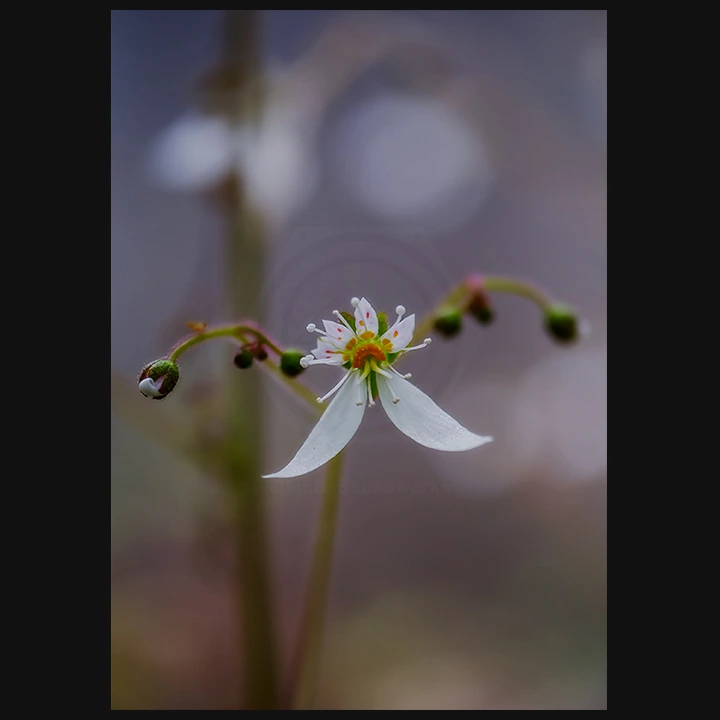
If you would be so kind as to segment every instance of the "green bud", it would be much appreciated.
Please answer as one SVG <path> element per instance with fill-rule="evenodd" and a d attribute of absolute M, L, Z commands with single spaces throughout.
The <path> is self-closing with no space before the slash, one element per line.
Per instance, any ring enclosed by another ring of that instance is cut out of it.
<path fill-rule="evenodd" d="M 434 327 L 437 332 L 446 337 L 451 337 L 459 333 L 462 328 L 462 314 L 460 310 L 451 306 L 444 306 L 437 311 L 434 322 Z"/>
<path fill-rule="evenodd" d="M 140 392 L 145 396 L 150 398 L 159 400 L 167 397 L 175 387 L 180 377 L 180 373 L 177 364 L 165 358 L 151 362 L 145 366 L 138 377 L 138 384 Z"/>
<path fill-rule="evenodd" d="M 301 365 L 301 360 L 306 356 L 301 350 L 293 349 L 289 349 L 283 353 L 280 359 L 280 368 L 284 374 L 290 377 L 295 377 L 302 373 L 305 368 Z"/>
<path fill-rule="evenodd" d="M 247 349 L 243 348 L 240 352 L 235 355 L 234 362 L 235 366 L 241 369 L 246 369 L 251 367 L 253 363 L 253 354 Z"/>
<path fill-rule="evenodd" d="M 568 306 L 559 303 L 555 303 L 548 307 L 545 312 L 544 320 L 547 331 L 558 341 L 564 343 L 569 343 L 577 340 L 579 334 L 579 327 L 578 318 L 575 312 Z"/>

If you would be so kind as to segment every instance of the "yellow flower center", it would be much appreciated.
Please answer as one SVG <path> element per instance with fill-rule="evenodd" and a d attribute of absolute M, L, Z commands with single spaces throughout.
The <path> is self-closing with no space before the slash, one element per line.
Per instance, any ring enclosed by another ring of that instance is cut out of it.
<path fill-rule="evenodd" d="M 380 362 L 384 362 L 386 359 L 386 354 L 379 346 L 373 343 L 369 343 L 359 345 L 353 354 L 352 365 L 354 369 L 358 369 L 364 366 L 367 360 L 373 358 Z"/>

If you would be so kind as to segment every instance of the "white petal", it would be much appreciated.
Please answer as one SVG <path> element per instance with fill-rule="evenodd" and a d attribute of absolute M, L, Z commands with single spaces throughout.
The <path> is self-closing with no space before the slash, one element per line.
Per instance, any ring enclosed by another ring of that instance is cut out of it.
<path fill-rule="evenodd" d="M 340 389 L 303 445 L 287 466 L 277 473 L 262 476 L 266 478 L 286 478 L 304 475 L 322 466 L 334 457 L 348 444 L 359 428 L 365 411 L 365 404 L 355 405 L 358 395 L 357 384 L 351 377 Z"/>
<path fill-rule="evenodd" d="M 161 393 L 157 387 L 154 381 L 150 378 L 144 378 L 139 384 L 139 389 L 141 393 L 147 397 L 156 398 L 161 396 Z"/>
<path fill-rule="evenodd" d="M 387 339 L 392 343 L 392 350 L 389 352 L 397 352 L 407 346 L 412 339 L 415 327 L 415 317 L 414 314 L 393 325 L 382 337 L 380 341 Z"/>
<path fill-rule="evenodd" d="M 378 334 L 379 324 L 377 314 L 368 301 L 363 297 L 355 310 L 356 328 L 356 334 L 360 336 L 367 331 L 373 332 L 373 336 Z"/>
<path fill-rule="evenodd" d="M 323 337 L 318 340 L 318 346 L 311 352 L 316 359 L 322 359 L 338 356 L 336 357 L 342 358 L 342 353 L 338 354 L 338 347 Z"/>
<path fill-rule="evenodd" d="M 339 366 L 343 364 L 343 360 L 341 355 L 337 354 L 329 357 L 315 358 L 317 359 L 310 360 L 309 365 L 315 365 L 322 364 Z"/>
<path fill-rule="evenodd" d="M 469 450 L 490 442 L 494 438 L 479 436 L 470 432 L 437 406 L 432 399 L 406 380 L 396 377 L 390 380 L 378 375 L 377 380 L 380 400 L 389 418 L 399 430 L 420 444 L 433 449 L 454 452 Z M 399 402 L 393 403 L 393 391 Z"/>
<path fill-rule="evenodd" d="M 337 347 L 339 349 L 345 349 L 346 345 L 353 337 L 352 332 L 342 324 L 331 321 L 323 320 L 323 324 L 327 335 L 327 340 Z"/>

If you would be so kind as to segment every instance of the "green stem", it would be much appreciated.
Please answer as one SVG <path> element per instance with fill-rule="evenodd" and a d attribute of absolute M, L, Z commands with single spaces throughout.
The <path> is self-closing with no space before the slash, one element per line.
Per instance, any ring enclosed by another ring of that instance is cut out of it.
<path fill-rule="evenodd" d="M 414 332 L 412 344 L 416 344 L 421 342 L 433 332 L 436 313 L 441 307 L 448 305 L 460 305 L 465 301 L 468 291 L 465 283 L 462 283 L 451 290 L 431 312 L 424 317 L 416 327 Z M 402 360 L 402 356 L 397 359 Z"/>
<path fill-rule="evenodd" d="M 313 556 L 310 578 L 305 602 L 289 691 L 291 709 L 297 710 L 312 709 L 320 662 L 325 611 L 331 570 L 340 493 L 343 457 L 342 451 L 328 465 L 318 531 Z"/>
<path fill-rule="evenodd" d="M 240 325 L 224 326 L 205 331 L 182 342 L 174 349 L 167 358 L 175 363 L 181 355 L 192 347 L 208 340 L 226 337 L 237 339 L 244 343 L 250 342 L 246 335 L 251 333 L 254 342 L 257 342 L 267 347 L 280 356 L 283 352 L 279 346 L 270 340 L 269 336 L 256 327 L 246 324 Z M 311 406 L 315 410 L 322 413 L 326 407 L 317 403 L 315 395 L 307 388 L 282 372 L 278 364 L 268 358 L 257 362 L 261 367 L 278 378 L 292 391 Z"/>
<path fill-rule="evenodd" d="M 292 391 L 296 394 L 317 412 L 321 413 L 325 411 L 326 407 L 317 402 L 315 394 L 302 384 L 284 374 L 278 365 L 268 358 L 260 363 L 263 368 L 277 377 Z"/>
<path fill-rule="evenodd" d="M 234 502 L 237 537 L 239 640 L 242 651 L 244 696 L 241 700 L 241 709 L 258 710 L 277 709 L 278 700 L 278 670 L 272 589 L 270 579 L 266 499 L 261 466 L 263 451 L 263 391 L 261 379 L 229 368 L 224 397 L 225 436 L 224 475 Z M 261 296 L 265 264 L 265 232 L 262 219 L 245 192 L 245 179 L 237 169 L 215 192 L 227 221 L 227 238 L 225 259 L 227 304 L 231 317 L 254 316 L 262 323 L 258 301 Z M 262 65 L 260 16 L 258 10 L 230 10 L 225 16 L 223 57 L 217 76 L 222 79 L 223 91 L 210 101 L 233 127 L 249 127 L 260 122 L 262 110 Z M 185 349 L 197 339 L 192 338 L 185 343 Z"/>
<path fill-rule="evenodd" d="M 483 278 L 482 288 L 488 291 L 504 292 L 522 296 L 536 303 L 544 310 L 552 303 L 552 299 L 537 287 L 527 283 L 505 277 L 497 276 L 487 276 Z"/>
<path fill-rule="evenodd" d="M 289 691 L 291 708 L 296 710 L 311 709 L 317 682 L 321 653 L 323 624 L 329 583 L 339 502 L 342 467 L 342 453 L 330 461 L 327 472 L 318 534 L 314 551 L 311 571 Z M 550 299 L 534 286 L 504 277 L 493 276 L 482 278 L 482 290 L 514 293 L 534 301 L 544 309 L 551 303 Z M 472 288 L 471 280 L 466 280 L 451 290 L 438 305 L 438 309 L 445 305 L 463 306 L 469 301 Z M 433 331 L 435 310 L 417 325 L 413 340 L 419 342 Z"/>
<path fill-rule="evenodd" d="M 223 337 L 233 337 L 241 340 L 247 342 L 245 335 L 252 334 L 257 342 L 265 346 L 278 355 L 282 355 L 283 351 L 265 334 L 257 328 L 247 324 L 243 325 L 226 326 L 204 331 L 193 336 L 182 342 L 173 350 L 168 359 L 174 362 L 187 350 L 192 347 L 207 340 Z"/>

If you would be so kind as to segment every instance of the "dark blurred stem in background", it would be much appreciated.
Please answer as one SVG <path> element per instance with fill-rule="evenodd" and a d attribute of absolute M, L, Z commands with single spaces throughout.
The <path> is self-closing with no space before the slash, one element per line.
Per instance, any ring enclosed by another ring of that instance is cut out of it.
<path fill-rule="evenodd" d="M 267 541 L 266 501 L 261 473 L 263 423 L 261 378 L 255 373 L 238 373 L 228 361 L 226 405 L 227 445 L 225 450 L 227 481 L 235 500 L 238 540 L 240 626 L 244 676 L 242 709 L 274 709 L 277 702 L 277 665 Z M 264 243 L 262 218 L 249 204 L 243 185 L 243 178 L 235 173 L 220 192 L 220 198 L 227 220 L 227 299 L 230 316 L 237 319 L 250 315 L 262 323 L 260 298 L 264 266 Z M 224 54 L 222 64 L 215 72 L 207 101 L 233 123 L 253 124 L 259 121 L 262 107 L 262 95 L 258 11 L 227 11 L 225 22 Z"/>

